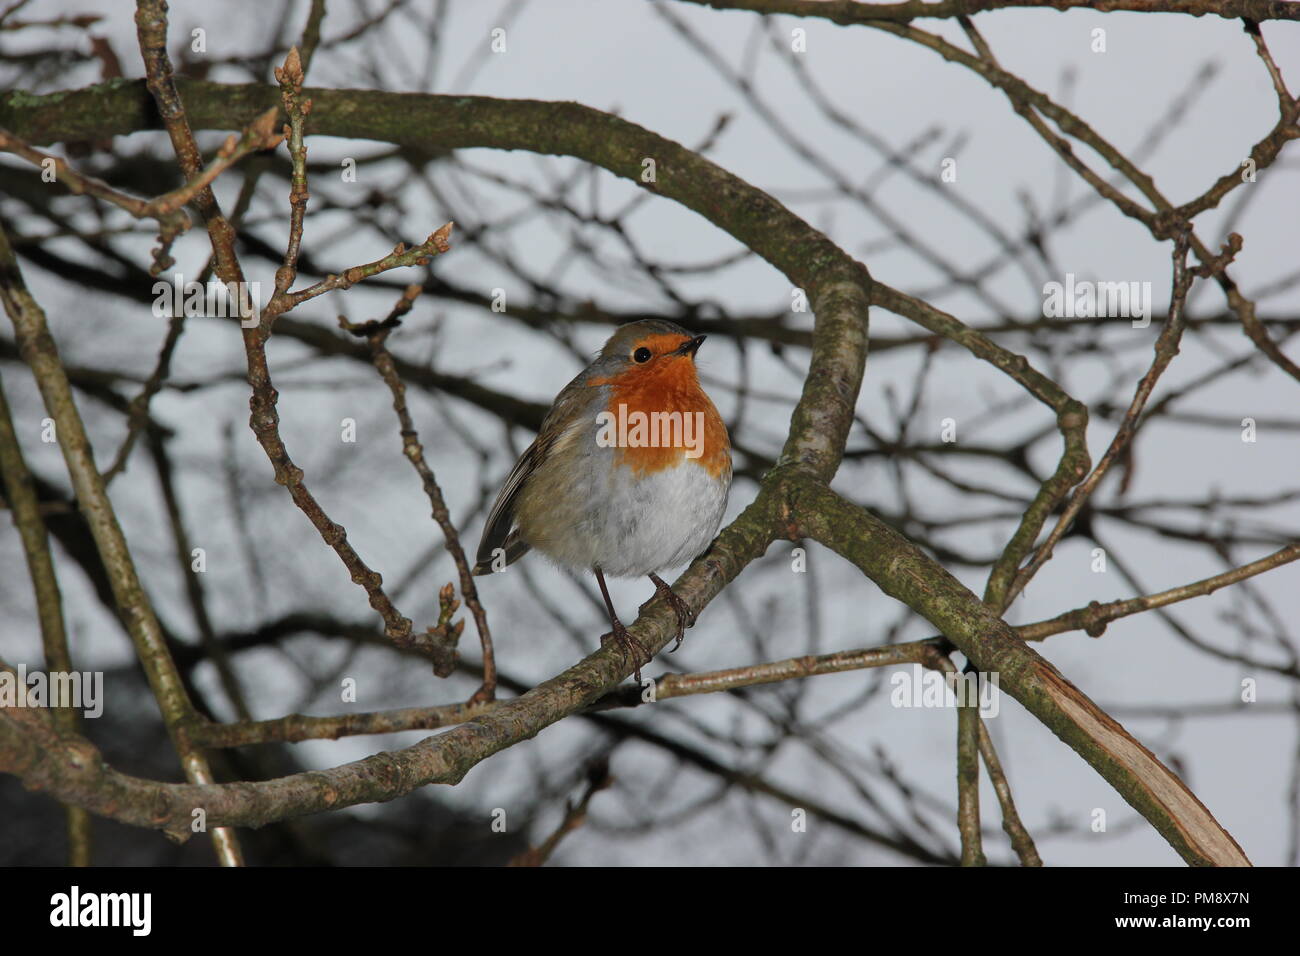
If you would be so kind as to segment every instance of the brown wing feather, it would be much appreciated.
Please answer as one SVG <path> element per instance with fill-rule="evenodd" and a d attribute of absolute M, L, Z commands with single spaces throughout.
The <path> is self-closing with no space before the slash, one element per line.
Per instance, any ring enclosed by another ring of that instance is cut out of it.
<path fill-rule="evenodd" d="M 492 560 L 496 549 L 501 548 L 505 550 L 505 564 L 510 565 L 529 550 L 529 545 L 518 538 L 513 529 L 515 506 L 521 488 L 545 455 L 542 446 L 542 436 L 539 436 L 522 455 L 507 477 L 489 513 L 481 540 L 476 555 L 476 563 L 472 574 L 479 575 L 493 573 Z"/>
<path fill-rule="evenodd" d="M 478 575 L 491 574 L 493 553 L 498 548 L 504 549 L 506 567 L 529 551 L 531 546 L 520 537 L 514 527 L 515 507 L 519 496 L 530 475 L 550 456 L 558 443 L 570 441 L 590 424 L 580 410 L 590 404 L 592 393 L 585 387 L 591 373 L 589 368 L 578 375 L 560 393 L 543 421 L 536 439 L 523 454 L 507 477 L 489 514 L 476 556 L 476 563 L 472 573 Z M 599 393 L 603 396 L 608 390 L 603 387 Z"/>

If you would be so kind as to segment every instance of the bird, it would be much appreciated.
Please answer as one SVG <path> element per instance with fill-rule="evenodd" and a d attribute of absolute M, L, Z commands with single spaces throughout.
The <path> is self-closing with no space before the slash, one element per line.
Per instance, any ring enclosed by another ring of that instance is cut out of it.
<path fill-rule="evenodd" d="M 634 663 L 635 681 L 652 657 L 619 620 L 604 579 L 647 576 L 677 614 L 674 652 L 696 620 L 690 608 L 657 573 L 689 562 L 708 548 L 722 522 L 733 474 L 730 439 L 724 421 L 699 382 L 694 359 L 705 339 L 667 320 L 649 319 L 619 325 L 594 360 L 559 392 L 536 437 L 509 472 L 488 515 L 476 555 L 475 576 L 501 571 L 534 548 L 561 567 L 577 572 L 594 571 L 612 628 L 600 638 L 602 647 L 612 639 Z"/>

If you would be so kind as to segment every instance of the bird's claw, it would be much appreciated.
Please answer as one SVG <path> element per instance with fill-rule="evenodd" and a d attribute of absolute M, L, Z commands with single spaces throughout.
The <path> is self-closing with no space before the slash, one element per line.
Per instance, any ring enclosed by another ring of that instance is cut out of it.
<path fill-rule="evenodd" d="M 657 596 L 662 596 L 673 609 L 677 618 L 674 646 L 669 653 L 676 652 L 680 647 L 684 639 L 684 630 L 695 625 L 696 617 L 689 605 L 674 592 L 670 586 L 655 575 L 651 575 L 651 579 L 655 583 Z"/>
<path fill-rule="evenodd" d="M 602 648 L 611 641 L 616 643 L 624 657 L 632 660 L 635 666 L 634 673 L 634 678 L 639 684 L 641 680 L 641 665 L 651 663 L 652 656 L 641 642 L 630 634 L 622 623 L 616 620 L 611 631 L 601 635 L 600 640 Z"/>

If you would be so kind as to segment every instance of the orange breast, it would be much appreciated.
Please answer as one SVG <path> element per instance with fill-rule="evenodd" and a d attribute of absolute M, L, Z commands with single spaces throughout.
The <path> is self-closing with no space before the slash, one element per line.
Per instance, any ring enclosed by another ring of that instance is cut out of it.
<path fill-rule="evenodd" d="M 695 461 L 716 478 L 731 468 L 729 437 L 720 415 L 699 384 L 693 361 L 686 356 L 672 358 L 645 369 L 632 368 L 613 378 L 591 381 L 591 385 L 611 385 L 611 392 L 608 410 L 627 426 L 622 433 L 629 440 L 618 445 L 618 460 L 638 473 L 649 473 Z M 687 449 L 700 451 L 698 457 L 686 457 Z"/>

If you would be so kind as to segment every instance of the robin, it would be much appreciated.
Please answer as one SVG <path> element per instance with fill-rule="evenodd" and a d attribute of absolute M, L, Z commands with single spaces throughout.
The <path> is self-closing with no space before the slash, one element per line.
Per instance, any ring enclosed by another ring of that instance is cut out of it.
<path fill-rule="evenodd" d="M 594 361 L 559 392 L 536 438 L 510 472 L 489 514 L 476 557 L 475 575 L 502 570 L 534 547 L 564 568 L 595 573 L 610 619 L 611 631 L 601 637 L 602 646 L 612 638 L 636 663 L 636 680 L 650 656 L 644 646 L 627 632 L 613 606 L 604 577 L 648 577 L 677 614 L 675 651 L 695 618 L 687 605 L 656 572 L 686 564 L 707 548 L 722 521 L 732 477 L 730 443 L 725 424 L 697 379 L 694 356 L 705 339 L 664 320 L 643 320 L 618 327 Z"/>

